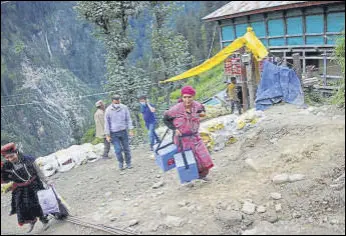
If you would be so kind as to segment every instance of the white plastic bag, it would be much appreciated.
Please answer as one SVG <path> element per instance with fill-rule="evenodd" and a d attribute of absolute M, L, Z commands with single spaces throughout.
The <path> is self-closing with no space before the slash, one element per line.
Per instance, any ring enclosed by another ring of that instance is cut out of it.
<path fill-rule="evenodd" d="M 43 212 L 43 215 L 46 215 L 54 213 L 59 213 L 59 206 L 54 190 L 52 186 L 51 185 L 48 189 L 40 190 L 37 193 L 39 203 Z"/>

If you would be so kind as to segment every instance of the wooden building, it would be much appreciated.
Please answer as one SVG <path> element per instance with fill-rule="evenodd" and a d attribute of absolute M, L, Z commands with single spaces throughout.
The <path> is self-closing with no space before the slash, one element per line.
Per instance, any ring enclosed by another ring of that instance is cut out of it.
<path fill-rule="evenodd" d="M 296 53 L 300 54 L 301 67 L 303 77 L 319 76 L 326 83 L 327 79 L 336 79 L 341 78 L 341 73 L 340 68 L 332 58 L 332 52 L 335 45 L 336 38 L 340 36 L 345 27 L 345 1 L 339 1 L 242 1 L 238 2 L 232 1 L 202 19 L 206 21 L 217 21 L 221 42 L 221 47 L 225 47 L 238 37 L 243 36 L 248 26 L 252 27 L 257 36 L 268 49 L 269 53 L 269 57 L 279 57 L 284 59 L 288 66 L 293 64 L 292 55 Z"/>

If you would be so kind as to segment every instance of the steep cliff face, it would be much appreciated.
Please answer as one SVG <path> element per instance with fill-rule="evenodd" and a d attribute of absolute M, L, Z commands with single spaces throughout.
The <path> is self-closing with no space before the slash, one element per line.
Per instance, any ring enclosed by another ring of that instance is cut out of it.
<path fill-rule="evenodd" d="M 103 45 L 91 35 L 92 30 L 90 25 L 77 20 L 76 14 L 73 8 L 75 2 L 9 2 L 1 5 L 1 144 L 12 141 L 18 142 L 24 152 L 39 156 L 48 154 L 77 142 L 83 133 L 93 122 L 91 112 L 94 102 L 100 97 L 88 95 L 102 92 L 105 72 L 104 53 Z"/>

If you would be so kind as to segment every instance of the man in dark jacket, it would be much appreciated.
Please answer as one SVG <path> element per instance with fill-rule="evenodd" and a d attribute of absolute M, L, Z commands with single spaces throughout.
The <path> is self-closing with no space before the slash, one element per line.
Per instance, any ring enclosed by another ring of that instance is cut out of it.
<path fill-rule="evenodd" d="M 146 128 L 148 129 L 148 133 L 150 144 L 150 150 L 153 151 L 153 147 L 156 140 L 156 143 L 160 142 L 160 140 L 158 136 L 155 131 L 156 123 L 156 118 L 155 114 L 156 110 L 154 106 L 155 105 L 150 104 L 146 96 L 145 97 L 144 95 L 139 98 L 140 106 L 140 110 L 143 116 L 144 122 L 145 120 Z"/>

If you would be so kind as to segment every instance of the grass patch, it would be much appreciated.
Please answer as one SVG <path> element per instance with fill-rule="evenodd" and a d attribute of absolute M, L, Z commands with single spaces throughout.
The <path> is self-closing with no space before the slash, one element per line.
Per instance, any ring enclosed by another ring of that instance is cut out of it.
<path fill-rule="evenodd" d="M 334 50 L 334 57 L 335 59 L 341 67 L 342 72 L 343 76 L 339 83 L 339 88 L 337 92 L 333 95 L 332 99 L 332 103 L 338 106 L 339 107 L 345 108 L 345 32 L 343 32 L 343 34 L 338 38 L 336 42 L 336 46 Z"/>
<path fill-rule="evenodd" d="M 81 140 L 82 145 L 84 143 L 90 143 L 94 145 L 99 144 L 97 143 L 102 143 L 105 141 L 101 138 L 95 137 L 95 135 L 96 129 L 94 124 L 92 127 L 87 130 L 81 139 Z"/>
<path fill-rule="evenodd" d="M 202 101 L 210 97 L 211 97 L 220 91 L 226 88 L 226 84 L 222 81 L 224 81 L 223 75 L 224 73 L 223 64 L 220 64 L 212 69 L 200 75 L 186 80 L 187 81 L 183 84 L 185 85 L 189 85 L 193 86 L 196 90 L 197 91 L 195 99 L 199 101 Z M 171 100 L 177 100 L 180 96 L 180 89 L 178 89 L 173 92 L 172 92 L 170 96 Z"/>

